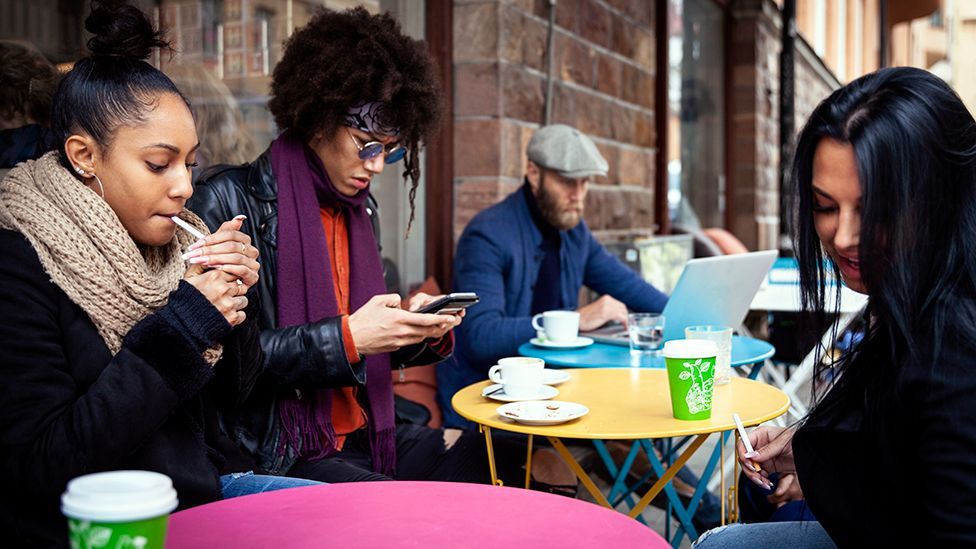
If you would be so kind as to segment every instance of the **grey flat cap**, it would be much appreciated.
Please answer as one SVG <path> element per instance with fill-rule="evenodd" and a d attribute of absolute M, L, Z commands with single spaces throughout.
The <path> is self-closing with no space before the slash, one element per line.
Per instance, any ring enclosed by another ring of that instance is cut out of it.
<path fill-rule="evenodd" d="M 580 131 L 567 125 L 556 124 L 543 127 L 536 131 L 528 145 L 527 151 L 528 159 L 543 168 L 552 170 L 567 178 L 578 179 L 593 176 L 606 176 L 608 172 L 608 163 L 600 153 L 593 141 Z"/>

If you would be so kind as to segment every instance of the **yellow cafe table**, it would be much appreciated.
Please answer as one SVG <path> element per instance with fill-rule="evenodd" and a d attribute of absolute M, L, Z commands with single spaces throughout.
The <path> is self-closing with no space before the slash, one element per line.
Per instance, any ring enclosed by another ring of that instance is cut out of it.
<path fill-rule="evenodd" d="M 488 381 L 472 384 L 457 392 L 452 399 L 453 408 L 463 417 L 478 424 L 485 434 L 492 482 L 498 484 L 491 441 L 491 428 L 529 435 L 529 461 L 532 453 L 532 436 L 544 435 L 572 469 L 586 489 L 601 505 L 612 508 L 613 493 L 625 491 L 626 474 L 641 447 L 659 478 L 629 511 L 630 517 L 638 517 L 655 496 L 664 490 L 681 525 L 675 544 L 686 534 L 693 539 L 697 534 L 690 520 L 719 455 L 716 451 L 687 510 L 669 482 L 712 433 L 722 433 L 723 441 L 736 428 L 731 414 L 737 413 L 745 426 L 754 426 L 784 414 L 789 409 L 789 399 L 782 391 L 764 383 L 736 377 L 728 384 L 715 387 L 712 416 L 709 420 L 687 421 L 674 419 L 672 415 L 666 371 L 662 369 L 627 368 L 565 369 L 571 379 L 557 386 L 559 393 L 554 399 L 584 404 L 590 410 L 586 416 L 562 424 L 539 426 L 520 424 L 499 415 L 496 410 L 502 403 L 483 396 L 482 391 L 492 383 Z M 561 439 L 620 440 L 638 440 L 618 471 L 612 462 L 606 464 L 616 479 L 609 498 L 599 491 L 595 483 L 572 456 Z M 691 442 L 666 468 L 651 446 L 652 439 L 669 439 L 688 436 Z M 531 465 L 527 464 L 526 481 L 528 486 Z M 722 502 L 723 521 L 726 514 L 724 496 Z M 718 447 L 724 453 L 724 443 Z M 725 492 L 724 477 L 721 491 Z"/>

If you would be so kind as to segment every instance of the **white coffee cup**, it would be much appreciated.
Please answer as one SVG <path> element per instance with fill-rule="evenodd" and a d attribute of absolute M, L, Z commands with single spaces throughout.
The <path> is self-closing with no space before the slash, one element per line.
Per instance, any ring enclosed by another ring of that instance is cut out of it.
<path fill-rule="evenodd" d="M 556 310 L 552 310 L 532 316 L 532 325 L 534 329 L 540 332 L 544 332 L 546 339 L 558 343 L 575 341 L 578 336 L 580 315 L 577 311 Z"/>
<path fill-rule="evenodd" d="M 491 367 L 489 371 L 489 379 L 493 382 L 504 385 L 504 394 L 513 398 L 522 399 L 534 398 L 539 395 L 542 385 L 543 372 L 545 364 L 542 359 L 526 357 L 510 357 L 500 359 L 497 365 Z"/>
<path fill-rule="evenodd" d="M 68 532 L 72 546 L 88 546 L 95 535 L 102 540 L 104 547 L 135 547 L 164 548 L 169 515 L 178 505 L 177 494 L 169 477 L 158 472 L 128 470 L 94 473 L 78 477 L 70 481 L 61 499 L 61 510 L 68 520 Z"/>

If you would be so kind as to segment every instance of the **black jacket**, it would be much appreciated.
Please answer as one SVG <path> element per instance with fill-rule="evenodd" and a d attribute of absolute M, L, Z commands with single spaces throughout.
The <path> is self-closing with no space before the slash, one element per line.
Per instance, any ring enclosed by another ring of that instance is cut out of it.
<path fill-rule="evenodd" d="M 941 359 L 919 367 L 898 365 L 909 353 L 903 349 L 896 358 L 877 360 L 883 373 L 881 382 L 858 382 L 855 369 L 868 365 L 855 362 L 793 438 L 793 449 L 799 479 L 807 501 L 814 515 L 839 547 L 976 547 L 976 370 L 972 365 L 976 352 L 959 336 L 947 336 Z"/>
<path fill-rule="evenodd" d="M 171 295 L 166 306 L 142 320 L 126 335 L 121 350 L 113 357 L 87 314 L 50 280 L 31 245 L 20 233 L 0 231 L 0 347 L 0 525 L 6 546 L 67 546 L 67 525 L 59 510 L 60 496 L 70 479 L 88 473 L 126 468 L 162 472 L 172 478 L 182 508 L 220 499 L 219 474 L 251 468 L 250 463 L 222 433 L 223 412 L 230 413 L 252 386 L 262 362 L 254 322 L 246 322 L 234 330 L 200 292 L 184 281 Z M 204 350 L 219 340 L 224 346 L 224 357 L 212 368 L 201 358 Z"/>
<path fill-rule="evenodd" d="M 365 360 L 350 364 L 343 345 L 341 316 L 329 317 L 313 323 L 283 328 L 278 326 L 276 313 L 277 231 L 278 223 L 277 186 L 268 149 L 252 163 L 237 166 L 217 165 L 204 172 L 196 182 L 194 193 L 187 206 L 201 217 L 212 230 L 240 213 L 248 216 L 241 230 L 248 234 L 260 252 L 261 276 L 256 288 L 262 302 L 259 324 L 266 365 L 242 415 L 237 434 L 242 447 L 256 456 L 264 469 L 276 474 L 284 474 L 293 462 L 294 456 L 281 455 L 279 446 L 280 434 L 275 403 L 279 396 L 290 395 L 295 391 L 314 390 L 319 388 L 364 385 L 366 381 Z M 393 367 L 438 363 L 445 358 L 423 343 L 401 349 L 390 356 Z M 379 239 L 378 211 L 375 200 L 370 195 L 367 205 L 377 243 Z"/>

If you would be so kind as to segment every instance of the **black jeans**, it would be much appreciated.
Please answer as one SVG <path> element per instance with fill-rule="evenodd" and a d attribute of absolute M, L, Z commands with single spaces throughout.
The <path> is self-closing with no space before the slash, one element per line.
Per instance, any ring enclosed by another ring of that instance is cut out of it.
<path fill-rule="evenodd" d="M 301 459 L 287 472 L 288 476 L 332 483 L 391 480 L 426 480 L 456 482 L 489 483 L 490 479 L 484 436 L 478 432 L 465 430 L 449 449 L 444 445 L 443 430 L 412 424 L 396 425 L 397 466 L 394 478 L 372 471 L 368 435 L 365 428 L 348 436 L 341 452 L 316 461 Z M 518 485 L 524 481 L 525 443 L 518 440 L 494 437 L 493 446 L 498 475 L 506 485 Z"/>

